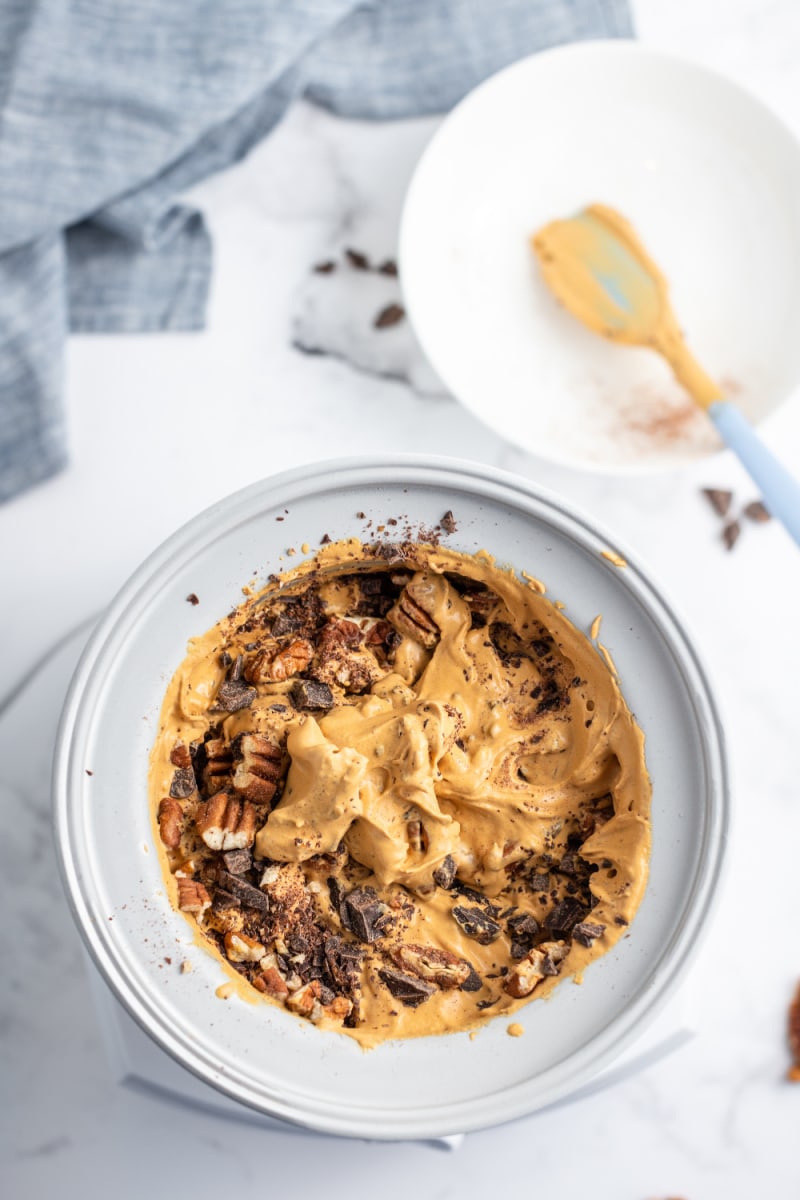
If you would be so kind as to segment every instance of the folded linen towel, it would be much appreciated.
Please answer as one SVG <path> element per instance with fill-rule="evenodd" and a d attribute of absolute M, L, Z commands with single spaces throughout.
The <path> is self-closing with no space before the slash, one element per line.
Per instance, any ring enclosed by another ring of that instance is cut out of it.
<path fill-rule="evenodd" d="M 66 460 L 65 422 L 61 404 L 63 348 L 68 331 L 194 330 L 203 327 L 212 249 L 201 213 L 175 198 L 191 185 L 240 159 L 275 126 L 294 97 L 304 96 L 343 116 L 384 119 L 446 111 L 483 78 L 523 55 L 564 41 L 633 34 L 626 0 L 233 0 L 190 0 L 172 5 L 156 0 L 127 0 L 124 5 L 97 4 L 96 0 L 0 0 L 0 501 L 55 472 Z"/>

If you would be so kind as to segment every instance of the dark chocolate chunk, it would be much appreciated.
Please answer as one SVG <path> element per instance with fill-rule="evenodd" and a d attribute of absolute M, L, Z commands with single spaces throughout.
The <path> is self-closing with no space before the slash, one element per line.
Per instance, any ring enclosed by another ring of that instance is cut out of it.
<path fill-rule="evenodd" d="M 218 882 L 245 906 L 256 909 L 264 913 L 269 912 L 269 901 L 267 896 L 264 892 L 229 872 L 222 870 L 217 875 Z"/>
<path fill-rule="evenodd" d="M 196 783 L 193 767 L 186 767 L 184 768 L 177 768 L 174 772 L 169 792 L 170 797 L 179 799 L 188 798 L 195 791 Z"/>
<path fill-rule="evenodd" d="M 300 628 L 302 624 L 302 618 L 298 613 L 291 611 L 283 611 L 277 615 L 272 625 L 271 633 L 275 638 L 294 632 Z"/>
<path fill-rule="evenodd" d="M 703 488 L 702 492 L 708 500 L 714 510 L 719 516 L 724 517 L 729 510 L 732 499 L 732 492 L 728 490 L 713 488 Z"/>
<path fill-rule="evenodd" d="M 484 911 L 478 908 L 469 908 L 462 906 L 455 906 L 452 911 L 452 915 L 466 935 L 484 945 L 488 945 L 498 937 L 501 931 L 500 924 Z"/>
<path fill-rule="evenodd" d="M 732 550 L 740 535 L 741 527 L 738 521 L 734 520 L 725 525 L 722 532 L 722 539 L 727 549 Z"/>
<path fill-rule="evenodd" d="M 578 857 L 573 853 L 569 852 L 562 857 L 557 869 L 562 873 L 573 876 L 578 873 Z"/>
<path fill-rule="evenodd" d="M 365 271 L 370 269 L 370 263 L 369 259 L 365 254 L 350 248 L 346 248 L 344 253 L 348 263 L 352 267 L 357 270 L 363 270 Z"/>
<path fill-rule="evenodd" d="M 545 919 L 545 924 L 549 932 L 554 936 L 560 938 L 567 938 L 571 933 L 573 928 L 586 914 L 585 907 L 574 899 L 566 898 L 555 905 Z"/>
<path fill-rule="evenodd" d="M 331 689 L 327 684 L 314 680 L 296 679 L 291 690 L 291 699 L 296 708 L 303 709 L 327 710 L 333 708 L 335 703 Z"/>
<path fill-rule="evenodd" d="M 382 309 L 376 316 L 373 321 L 373 327 L 376 329 L 382 329 L 394 326 L 401 322 L 405 317 L 405 309 L 400 305 L 396 303 L 391 303 Z"/>
<path fill-rule="evenodd" d="M 483 983 L 482 979 L 472 965 L 468 963 L 470 968 L 470 972 L 466 979 L 460 986 L 462 991 L 471 992 L 475 992 L 481 990 Z"/>
<path fill-rule="evenodd" d="M 217 693 L 215 705 L 211 711 L 218 711 L 235 712 L 252 705 L 257 693 L 256 688 L 250 687 L 238 680 L 225 680 L 221 685 Z"/>
<path fill-rule="evenodd" d="M 542 963 L 542 970 L 544 975 L 555 976 L 560 973 L 560 963 L 553 959 L 549 953 L 545 953 Z"/>
<path fill-rule="evenodd" d="M 447 534 L 451 534 L 457 530 L 456 522 L 452 510 L 448 510 L 443 516 L 439 522 L 441 527 Z"/>
<path fill-rule="evenodd" d="M 379 975 L 393 996 L 406 1006 L 411 1007 L 416 1007 L 436 992 L 436 987 L 416 977 L 395 969 L 386 967 L 378 971 Z"/>
<path fill-rule="evenodd" d="M 456 870 L 456 865 L 452 856 L 448 854 L 443 860 L 439 866 L 433 873 L 433 879 L 437 885 L 445 889 L 449 889 L 452 885 L 455 878 Z"/>
<path fill-rule="evenodd" d="M 379 265 L 377 269 L 378 273 L 390 277 L 397 277 L 398 273 L 397 263 L 390 258 Z"/>
<path fill-rule="evenodd" d="M 492 902 L 487 896 L 463 883 L 463 882 L 456 878 L 453 882 L 451 889 L 470 902 L 483 908 L 491 917 L 496 918 L 500 911 L 500 907 Z"/>
<path fill-rule="evenodd" d="M 743 509 L 744 515 L 749 519 L 757 523 L 767 523 L 771 518 L 771 514 L 762 501 L 757 500 L 749 503 Z"/>
<path fill-rule="evenodd" d="M 623 926 L 627 926 L 629 923 L 627 919 L 621 915 L 617 914 L 619 915 L 615 915 L 614 920 L 617 925 Z"/>
<path fill-rule="evenodd" d="M 550 875 L 535 873 L 530 876 L 530 885 L 533 892 L 548 892 L 550 885 Z"/>
<path fill-rule="evenodd" d="M 220 665 L 227 669 L 233 664 L 233 658 L 227 650 L 220 653 L 219 660 Z"/>
<path fill-rule="evenodd" d="M 221 888 L 217 887 L 214 893 L 212 907 L 217 910 L 221 910 L 241 907 L 241 901 L 233 894 Z"/>
<path fill-rule="evenodd" d="M 511 956 L 516 959 L 523 958 L 532 947 L 535 938 L 539 931 L 539 922 L 530 914 L 523 913 L 508 919 L 507 924 L 512 939 L 511 944 Z"/>
<path fill-rule="evenodd" d="M 360 947 L 337 936 L 331 936 L 326 939 L 324 945 L 324 959 L 330 976 L 337 988 L 351 995 L 357 983 L 364 955 L 364 951 Z"/>
<path fill-rule="evenodd" d="M 335 992 L 324 985 L 321 985 L 320 991 L 318 996 L 319 1002 L 323 1005 L 327 1005 L 331 1004 L 335 997 Z"/>
<path fill-rule="evenodd" d="M 594 941 L 602 935 L 605 929 L 605 925 L 588 921 L 582 921 L 573 926 L 572 932 L 572 938 L 580 944 L 586 947 L 590 947 Z"/>
<path fill-rule="evenodd" d="M 249 870 L 252 865 L 252 852 L 248 849 L 242 848 L 223 852 L 222 857 L 223 861 L 228 872 L 234 875 L 240 875 Z"/>
<path fill-rule="evenodd" d="M 389 914 L 387 907 L 379 898 L 373 888 L 366 887 L 353 890 L 344 898 L 343 905 L 351 931 L 363 942 L 372 943 L 383 935 Z"/>
<path fill-rule="evenodd" d="M 339 914 L 342 921 L 346 928 L 349 928 L 349 918 L 346 913 L 343 903 L 345 894 L 340 882 L 336 877 L 332 876 L 327 879 L 327 884 L 332 908 Z"/>
<path fill-rule="evenodd" d="M 200 602 L 198 596 L 194 593 L 190 593 L 186 598 L 187 602 L 188 602 L 193 606 L 197 606 Z"/>

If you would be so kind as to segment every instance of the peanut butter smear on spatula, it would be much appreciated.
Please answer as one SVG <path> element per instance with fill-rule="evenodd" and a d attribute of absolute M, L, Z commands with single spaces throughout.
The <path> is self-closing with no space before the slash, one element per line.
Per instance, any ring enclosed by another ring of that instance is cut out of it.
<path fill-rule="evenodd" d="M 547 224 L 530 239 L 545 280 L 557 300 L 590 330 L 614 342 L 651 348 L 666 359 L 678 380 L 704 409 L 723 396 L 720 388 L 705 372 L 688 350 L 669 301 L 667 280 L 643 246 L 631 224 L 612 208 L 597 204 L 582 210 L 576 216 Z"/>

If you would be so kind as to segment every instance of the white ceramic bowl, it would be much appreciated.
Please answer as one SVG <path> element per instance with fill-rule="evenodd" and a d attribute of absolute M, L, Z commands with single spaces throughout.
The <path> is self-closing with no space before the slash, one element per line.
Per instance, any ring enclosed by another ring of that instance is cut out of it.
<path fill-rule="evenodd" d="M 80 662 L 65 706 L 54 770 L 57 839 L 65 884 L 77 922 L 99 970 L 128 1011 L 169 1054 L 220 1091 L 260 1111 L 316 1130 L 353 1136 L 398 1139 L 444 1135 L 508 1121 L 566 1096 L 596 1075 L 646 1026 L 681 979 L 706 922 L 723 855 L 728 816 L 727 775 L 720 725 L 705 676 L 679 618 L 631 555 L 562 502 L 521 480 L 476 464 L 410 457 L 319 464 L 266 480 L 228 498 L 188 523 L 141 565 L 112 604 Z M 348 1037 L 326 1033 L 269 1004 L 218 999 L 222 967 L 191 939 L 189 927 L 168 901 L 148 815 L 147 759 L 166 684 L 184 655 L 188 637 L 201 633 L 241 599 L 241 587 L 256 571 L 263 582 L 289 546 L 364 533 L 366 522 L 400 518 L 397 537 L 406 523 L 431 527 L 450 508 L 459 526 L 448 542 L 467 553 L 487 548 L 500 559 L 543 579 L 577 627 L 588 630 L 595 615 L 603 613 L 603 635 L 619 670 L 623 691 L 647 737 L 647 759 L 654 786 L 651 882 L 629 935 L 589 969 L 580 988 L 566 980 L 549 1000 L 530 1003 L 519 1016 L 527 1035 L 510 1039 L 503 1018 L 488 1024 L 473 1042 L 464 1034 L 386 1043 L 366 1054 Z M 614 568 L 600 553 L 610 547 L 629 559 L 626 569 Z M 194 964 L 190 975 L 177 970 L 184 957 Z"/>
<path fill-rule="evenodd" d="M 554 302 L 539 275 L 527 239 L 540 225 L 597 201 L 612 205 L 631 219 L 670 281 L 674 306 L 692 350 L 756 424 L 784 401 L 800 379 L 800 341 L 793 330 L 800 307 L 800 147 L 791 133 L 763 105 L 725 77 L 627 41 L 567 45 L 520 61 L 481 84 L 448 116 L 424 153 L 407 193 L 400 238 L 400 274 L 406 307 L 423 349 L 447 386 L 476 415 L 519 447 L 570 466 L 618 472 L 672 468 L 715 451 L 720 444 L 708 420 L 683 394 L 664 363 L 647 350 L 613 346 L 586 330 Z"/>

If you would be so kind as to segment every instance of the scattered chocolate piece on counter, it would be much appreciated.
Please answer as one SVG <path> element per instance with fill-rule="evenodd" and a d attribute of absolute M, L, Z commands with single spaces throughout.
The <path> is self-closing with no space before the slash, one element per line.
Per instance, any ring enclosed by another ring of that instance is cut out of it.
<path fill-rule="evenodd" d="M 605 925 L 586 921 L 581 921 L 574 925 L 572 929 L 572 934 L 573 940 L 586 947 L 591 947 L 594 941 L 601 936 L 605 930 Z"/>
<path fill-rule="evenodd" d="M 196 782 L 194 772 L 191 766 L 183 768 L 177 768 L 174 773 L 169 792 L 170 797 L 178 799 L 185 799 L 192 795 L 196 787 Z"/>
<path fill-rule="evenodd" d="M 445 533 L 450 534 L 457 531 L 457 525 L 452 510 L 448 510 L 443 516 L 439 522 L 441 527 Z"/>
<path fill-rule="evenodd" d="M 252 853 L 249 849 L 243 848 L 222 852 L 222 859 L 228 872 L 233 875 L 240 875 L 244 873 L 252 867 Z"/>
<path fill-rule="evenodd" d="M 266 893 L 243 880 L 236 875 L 224 870 L 219 870 L 217 877 L 218 882 L 223 886 L 223 890 L 231 894 L 244 905 L 264 913 L 269 912 L 269 900 Z"/>
<path fill-rule="evenodd" d="M 394 326 L 401 322 L 405 317 L 405 309 L 400 305 L 396 303 L 391 303 L 382 309 L 375 317 L 373 323 L 373 327 L 380 330 Z"/>
<path fill-rule="evenodd" d="M 723 489 L 713 488 L 703 488 L 702 493 L 707 499 L 714 510 L 720 517 L 724 517 L 728 512 L 732 501 L 733 495 L 731 491 Z"/>
<path fill-rule="evenodd" d="M 722 532 L 722 539 L 728 551 L 732 550 L 740 535 L 741 527 L 737 520 L 733 520 L 725 525 Z"/>
<path fill-rule="evenodd" d="M 378 273 L 389 277 L 396 278 L 398 275 L 398 270 L 396 262 L 392 259 L 387 259 L 379 265 L 377 269 Z"/>
<path fill-rule="evenodd" d="M 336 269 L 337 265 L 335 261 L 327 260 L 315 264 L 312 271 L 317 274 L 332 274 Z"/>
<path fill-rule="evenodd" d="M 450 888 L 454 882 L 456 871 L 456 865 L 452 856 L 448 854 L 439 866 L 433 873 L 433 878 L 436 884 L 446 890 Z"/>
<path fill-rule="evenodd" d="M 370 270 L 370 259 L 364 254 L 351 248 L 347 248 L 344 253 L 348 263 L 353 269 L 365 271 Z"/>
<path fill-rule="evenodd" d="M 363 942 L 372 943 L 382 936 L 387 919 L 388 910 L 372 888 L 367 887 L 353 890 L 345 896 L 343 903 L 351 931 Z"/>
<path fill-rule="evenodd" d="M 335 706 L 335 700 L 331 689 L 328 684 L 313 680 L 297 679 L 293 684 L 290 695 L 294 706 L 298 709 L 328 710 Z"/>
<path fill-rule="evenodd" d="M 193 606 L 197 606 L 200 602 L 198 596 L 193 592 L 186 596 L 186 600 Z"/>
<path fill-rule="evenodd" d="M 416 977 L 408 975 L 398 970 L 386 967 L 379 970 L 378 974 L 392 995 L 407 1007 L 416 1007 L 431 996 L 437 991 L 436 987 Z"/>
<path fill-rule="evenodd" d="M 788 1079 L 792 1082 L 800 1083 L 800 984 L 798 984 L 789 1008 L 788 1019 L 788 1042 L 793 1061 L 788 1072 Z"/>
<path fill-rule="evenodd" d="M 457 906 L 452 909 L 453 917 L 466 935 L 483 945 L 488 945 L 498 937 L 501 931 L 499 923 L 479 908 L 469 908 L 462 906 Z"/>
<path fill-rule="evenodd" d="M 743 513 L 748 519 L 756 523 L 765 523 L 771 520 L 771 514 L 764 504 L 761 500 L 755 500 L 744 506 Z"/>

